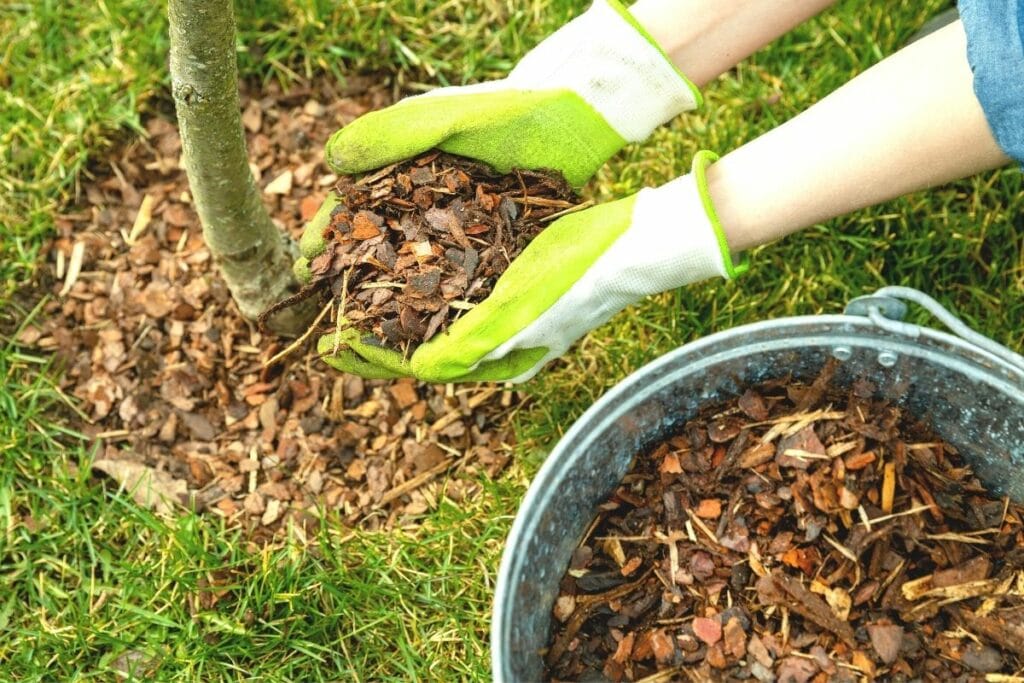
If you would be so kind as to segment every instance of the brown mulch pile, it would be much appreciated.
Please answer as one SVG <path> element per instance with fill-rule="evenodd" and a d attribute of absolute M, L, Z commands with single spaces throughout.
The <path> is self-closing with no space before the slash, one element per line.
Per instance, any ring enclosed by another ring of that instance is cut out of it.
<path fill-rule="evenodd" d="M 321 506 L 351 522 L 374 528 L 390 527 L 433 508 L 443 495 L 456 502 L 475 493 L 480 471 L 494 477 L 507 462 L 513 437 L 508 420 L 520 397 L 496 386 L 427 386 L 408 381 L 368 381 L 338 373 L 301 354 L 291 355 L 289 364 L 264 365 L 284 346 L 241 318 L 212 265 L 179 163 L 180 144 L 174 123 L 155 116 L 146 123 L 148 135 L 120 150 L 82 186 L 82 201 L 57 218 L 58 231 L 42 280 L 50 299 L 18 342 L 57 355 L 66 367 L 61 387 L 82 402 L 73 425 L 100 444 L 94 468 L 137 490 L 139 501 L 164 510 L 180 502 L 221 515 L 251 530 L 256 540 L 269 538 L 287 526 L 301 530 Z M 367 86 L 357 95 L 332 88 L 280 90 L 271 85 L 242 100 L 251 164 L 274 220 L 296 237 L 337 181 L 322 164 L 322 146 L 331 132 L 368 110 L 388 104 L 387 94 Z"/>
<path fill-rule="evenodd" d="M 309 264 L 313 279 L 301 294 L 269 310 L 263 317 L 295 300 L 324 289 L 338 303 L 347 323 L 361 332 L 374 335 L 387 345 L 408 354 L 489 295 L 497 279 L 546 223 L 579 205 L 570 187 L 558 172 L 517 170 L 501 175 L 486 165 L 461 157 L 434 151 L 356 178 L 342 176 L 336 186 L 339 201 L 324 232 L 327 248 Z"/>
<path fill-rule="evenodd" d="M 767 382 L 685 424 L 685 430 L 641 456 L 601 511 L 573 556 L 554 607 L 552 641 L 545 657 L 553 680 L 675 680 L 840 681 L 873 680 L 985 680 L 987 674 L 1013 675 L 1024 667 L 1024 507 L 990 497 L 954 450 L 897 407 L 874 399 L 875 388 L 863 381 L 844 392 L 829 387 L 830 365 L 811 386 L 785 380 Z"/>

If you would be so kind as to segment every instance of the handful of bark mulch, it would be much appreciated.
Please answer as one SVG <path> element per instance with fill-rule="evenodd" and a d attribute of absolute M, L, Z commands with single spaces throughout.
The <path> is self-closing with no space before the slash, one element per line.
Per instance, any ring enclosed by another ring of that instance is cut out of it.
<path fill-rule="evenodd" d="M 348 324 L 365 333 L 371 333 L 387 346 L 408 352 L 426 341 L 489 295 L 498 277 L 549 221 L 574 209 L 580 202 L 558 172 L 517 170 L 500 175 L 487 166 L 466 158 L 434 151 L 358 178 L 342 177 L 336 188 L 340 200 L 324 233 L 328 249 L 310 263 L 313 279 L 305 293 L 325 288 L 338 303 Z"/>
<path fill-rule="evenodd" d="M 829 387 L 830 365 L 811 386 L 785 380 L 767 382 L 689 422 L 683 432 L 642 456 L 601 510 L 572 559 L 553 610 L 554 627 L 546 661 L 553 680 L 669 681 L 686 680 L 830 681 L 882 679 L 1019 681 L 1024 662 L 1024 520 L 1021 506 L 991 497 L 951 448 L 893 405 L 871 399 L 875 388 L 864 381 L 843 392 Z"/>

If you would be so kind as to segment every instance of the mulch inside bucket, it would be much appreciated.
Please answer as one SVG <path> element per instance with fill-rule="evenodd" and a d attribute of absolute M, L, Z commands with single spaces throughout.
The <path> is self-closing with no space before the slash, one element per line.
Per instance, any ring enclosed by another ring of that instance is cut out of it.
<path fill-rule="evenodd" d="M 663 444 L 638 455 L 630 472 L 605 503 L 572 558 L 553 610 L 553 634 L 545 656 L 550 679 L 635 681 L 663 673 L 657 680 L 855 681 L 863 677 L 925 677 L 932 680 L 1019 672 L 1024 666 L 1024 524 L 1021 506 L 989 496 L 955 450 L 898 407 L 873 398 L 876 388 L 864 380 L 843 391 L 831 385 L 832 363 L 811 385 L 783 378 L 751 388 L 737 399 L 709 408 Z"/>

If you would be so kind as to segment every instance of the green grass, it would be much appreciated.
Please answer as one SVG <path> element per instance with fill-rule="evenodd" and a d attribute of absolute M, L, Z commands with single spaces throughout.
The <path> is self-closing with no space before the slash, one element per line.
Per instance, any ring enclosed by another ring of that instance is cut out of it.
<path fill-rule="evenodd" d="M 489 607 L 501 544 L 526 483 L 556 439 L 591 402 L 630 371 L 688 340 L 744 323 L 777 316 L 840 311 L 846 300 L 889 282 L 921 287 L 957 310 L 977 329 L 1018 349 L 1024 346 L 1024 185 L 1019 169 L 1006 169 L 836 220 L 754 252 L 752 272 L 732 284 L 709 283 L 658 296 L 618 316 L 526 388 L 535 398 L 517 419 L 521 456 L 508 474 L 467 505 L 444 504 L 419 530 L 389 534 L 353 533 L 326 522 L 311 548 L 292 543 L 256 553 L 214 517 L 186 517 L 170 524 L 89 481 L 86 444 L 60 426 L 60 410 L 69 410 L 47 361 L 13 345 L 13 325 L 30 315 L 12 296 L 36 272 L 55 215 L 114 143 L 138 133 L 141 113 L 167 107 L 163 4 L 126 0 L 86 3 L 39 2 L 0 5 L 0 282 L 0 457 L 0 676 L 6 680 L 118 680 L 134 665 L 136 676 L 164 680 L 486 680 Z M 239 2 L 239 55 L 243 75 L 249 79 L 300 82 L 358 71 L 378 71 L 404 89 L 497 76 L 547 31 L 585 4 L 574 0 L 424 0 L 319 2 Z M 948 3 L 849 2 L 779 41 L 706 89 L 707 105 L 619 155 L 601 174 L 593 192 L 602 199 L 617 196 L 684 171 L 695 149 L 708 148 L 724 152 L 784 121 L 903 43 L 922 22 Z"/>

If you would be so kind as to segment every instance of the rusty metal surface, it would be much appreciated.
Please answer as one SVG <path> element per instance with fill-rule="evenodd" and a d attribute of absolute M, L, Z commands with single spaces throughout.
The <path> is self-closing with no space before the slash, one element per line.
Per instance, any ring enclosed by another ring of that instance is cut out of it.
<path fill-rule="evenodd" d="M 571 553 L 596 512 L 596 505 L 611 492 L 628 469 L 633 455 L 658 443 L 695 414 L 702 405 L 736 396 L 748 385 L 790 373 L 799 378 L 813 379 L 829 356 L 843 360 L 836 380 L 843 385 L 862 378 L 875 383 L 881 395 L 900 404 L 961 450 L 985 482 L 996 492 L 1024 501 L 1024 368 L 949 334 L 915 326 L 912 335 L 886 330 L 863 317 L 838 315 L 780 319 L 737 328 L 691 343 L 645 366 L 611 390 L 578 420 L 550 455 L 527 492 L 508 539 L 499 573 L 492 626 L 492 661 L 495 680 L 509 682 L 540 680 L 542 664 L 538 651 L 547 644 L 552 604 Z"/>

